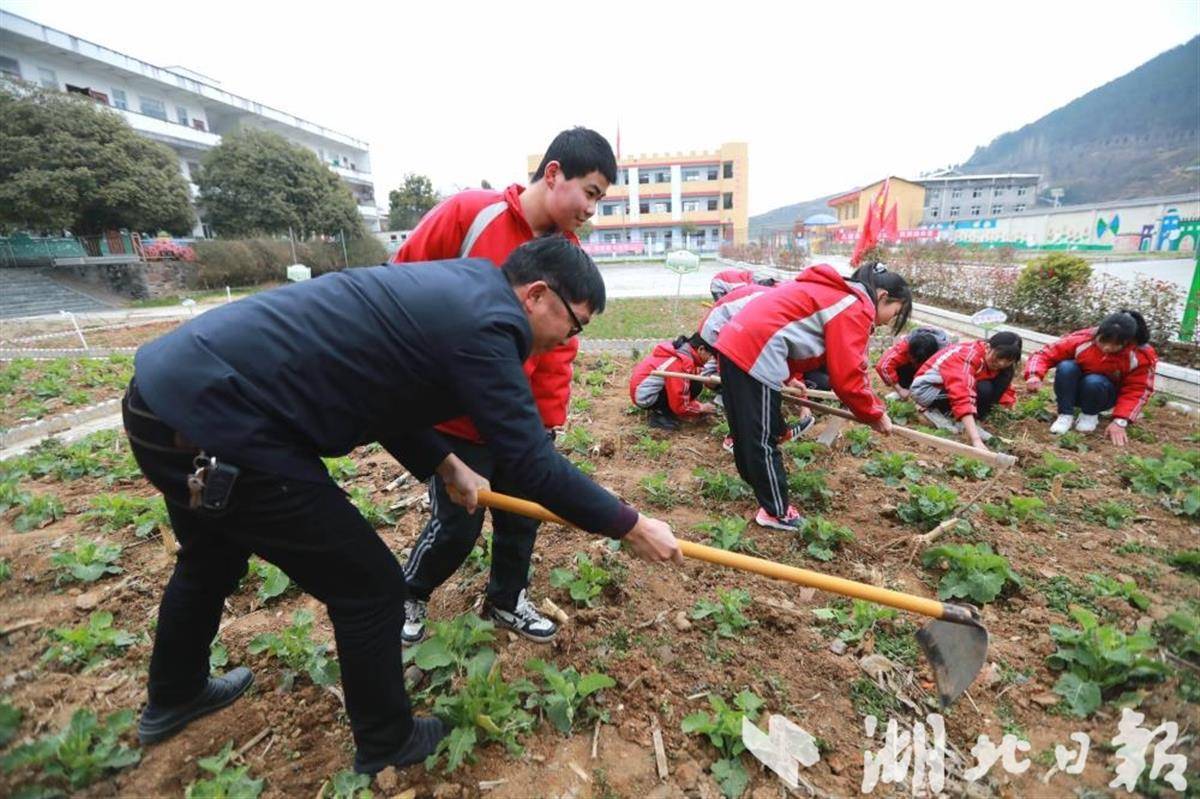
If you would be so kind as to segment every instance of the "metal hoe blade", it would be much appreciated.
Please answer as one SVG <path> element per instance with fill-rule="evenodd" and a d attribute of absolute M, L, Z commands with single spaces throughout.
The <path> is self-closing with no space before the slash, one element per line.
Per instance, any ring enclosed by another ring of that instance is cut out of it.
<path fill-rule="evenodd" d="M 932 668 L 942 708 L 948 707 L 971 685 L 986 661 L 989 638 L 987 630 L 970 614 L 967 620 L 951 622 L 940 620 L 931 621 L 916 633 L 916 638 Z"/>

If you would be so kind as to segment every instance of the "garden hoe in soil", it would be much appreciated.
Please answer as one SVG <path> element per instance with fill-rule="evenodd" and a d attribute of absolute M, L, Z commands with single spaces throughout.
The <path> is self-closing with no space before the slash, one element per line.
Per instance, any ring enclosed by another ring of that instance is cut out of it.
<path fill-rule="evenodd" d="M 976 609 L 970 606 L 947 603 L 890 590 L 814 571 L 788 566 L 764 559 L 731 552 L 679 539 L 682 552 L 687 557 L 868 601 L 923 615 L 934 619 L 917 632 L 916 637 L 933 671 L 942 707 L 950 705 L 970 686 L 986 661 L 989 637 Z M 478 496 L 479 505 L 568 526 L 572 525 L 539 504 L 483 489 Z"/>

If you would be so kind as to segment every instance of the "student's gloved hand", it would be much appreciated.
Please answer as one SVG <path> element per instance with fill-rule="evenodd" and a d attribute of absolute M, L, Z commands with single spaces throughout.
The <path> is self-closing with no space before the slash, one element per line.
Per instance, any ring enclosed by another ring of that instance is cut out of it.
<path fill-rule="evenodd" d="M 682 566 L 683 556 L 679 544 L 666 522 L 639 514 L 638 520 L 634 527 L 624 536 L 623 541 L 628 543 L 638 556 L 650 562 L 661 562 L 670 561 Z"/>
<path fill-rule="evenodd" d="M 489 481 L 474 471 L 455 455 L 450 453 L 435 470 L 446 486 L 447 492 L 452 500 L 466 509 L 472 515 L 478 507 L 478 491 L 482 489 L 490 489 Z"/>

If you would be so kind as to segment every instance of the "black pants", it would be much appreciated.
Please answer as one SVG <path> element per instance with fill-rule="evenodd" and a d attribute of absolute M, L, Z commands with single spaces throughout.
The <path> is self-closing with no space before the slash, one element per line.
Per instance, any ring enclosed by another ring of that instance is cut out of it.
<path fill-rule="evenodd" d="M 463 564 L 480 535 L 485 511 L 481 508 L 473 515 L 451 501 L 441 478 L 435 475 L 430 481 L 429 492 L 431 515 L 420 535 L 403 570 L 410 595 L 425 600 Z M 512 612 L 522 590 L 527 588 L 531 557 L 540 521 L 493 509 L 492 563 L 487 595 L 492 605 Z M 456 455 L 475 471 L 489 480 L 495 491 L 514 494 L 514 485 L 497 465 L 487 447 L 450 436 L 444 436 Z"/>
<path fill-rule="evenodd" d="M 654 403 L 647 408 L 652 414 L 661 414 L 672 420 L 679 421 L 679 418 L 670 407 L 669 399 L 665 387 L 657 396 Z M 691 399 L 695 400 L 702 392 L 704 385 L 698 381 L 691 381 L 689 387 L 689 395 Z"/>
<path fill-rule="evenodd" d="M 977 381 L 976 386 L 976 419 L 982 419 L 986 417 L 1008 388 L 1012 380 L 1014 372 L 1011 368 L 997 374 L 993 379 Z M 944 395 L 934 401 L 932 407 L 945 413 L 950 413 L 951 409 L 948 397 Z"/>
<path fill-rule="evenodd" d="M 913 381 L 918 367 L 911 364 L 905 364 L 896 368 L 897 379 L 897 385 L 902 388 L 907 389 L 911 387 Z"/>
<path fill-rule="evenodd" d="M 827 391 L 831 390 L 831 382 L 827 371 L 823 369 L 820 368 L 804 373 L 803 380 L 807 388 L 818 390 Z"/>
<path fill-rule="evenodd" d="M 760 506 L 776 517 L 786 516 L 788 506 L 787 476 L 777 442 L 785 426 L 781 410 L 781 394 L 750 376 L 727 358 L 721 358 L 720 364 L 725 410 L 734 444 L 735 463 L 739 474 L 753 489 Z"/>
<path fill-rule="evenodd" d="M 335 483 L 307 483 L 242 467 L 226 509 L 218 513 L 187 508 L 186 479 L 196 450 L 181 448 L 174 432 L 152 414 L 131 383 L 123 404 L 124 422 L 135 458 L 147 478 L 164 494 L 174 533 L 182 546 L 160 605 L 149 672 L 149 699 L 154 705 L 169 706 L 187 702 L 203 689 L 209 675 L 209 646 L 217 632 L 225 598 L 236 589 L 252 553 L 279 567 L 303 589 L 325 604 L 334 629 L 347 710 L 360 758 L 368 760 L 392 753 L 408 740 L 413 724 L 409 700 L 404 687 L 401 638 L 406 587 L 401 567 L 389 549 Z"/>

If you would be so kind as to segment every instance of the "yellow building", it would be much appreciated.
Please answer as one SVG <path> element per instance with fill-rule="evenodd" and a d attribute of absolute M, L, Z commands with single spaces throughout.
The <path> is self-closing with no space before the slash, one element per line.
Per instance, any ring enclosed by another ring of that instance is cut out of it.
<path fill-rule="evenodd" d="M 654 254 L 685 247 L 697 252 L 716 252 L 723 243 L 745 244 L 748 237 L 748 146 L 744 143 L 727 143 L 712 151 L 669 154 L 650 154 L 618 159 L 618 182 L 611 187 L 591 221 L 594 230 L 584 242 L 593 254 Z M 528 161 L 528 173 L 532 176 L 541 161 L 542 155 L 530 155 Z"/>
<path fill-rule="evenodd" d="M 866 186 L 831 198 L 828 203 L 837 219 L 836 235 L 841 240 L 852 240 L 856 238 L 865 220 L 870 203 L 874 200 L 884 184 L 884 179 Z M 925 188 L 919 184 L 891 175 L 888 198 L 888 208 L 895 204 L 897 208 L 897 228 L 902 231 L 915 228 L 920 224 L 924 211 Z"/>

